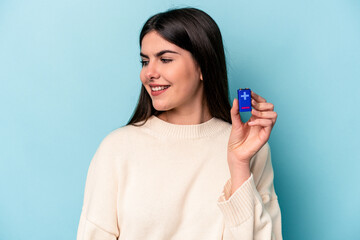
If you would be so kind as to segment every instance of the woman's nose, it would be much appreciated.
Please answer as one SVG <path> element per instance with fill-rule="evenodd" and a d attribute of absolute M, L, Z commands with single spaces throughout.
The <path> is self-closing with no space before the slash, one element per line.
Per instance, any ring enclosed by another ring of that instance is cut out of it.
<path fill-rule="evenodd" d="M 146 77 L 150 80 L 152 79 L 156 79 L 160 77 L 160 76 L 159 72 L 155 63 L 153 63 L 149 62 L 148 66 L 146 68 Z"/>

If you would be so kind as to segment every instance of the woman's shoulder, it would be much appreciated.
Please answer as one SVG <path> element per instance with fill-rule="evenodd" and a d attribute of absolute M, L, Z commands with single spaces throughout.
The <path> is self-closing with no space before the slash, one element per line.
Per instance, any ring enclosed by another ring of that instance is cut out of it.
<path fill-rule="evenodd" d="M 141 134 L 141 130 L 137 127 L 132 125 L 126 125 L 115 129 L 111 131 L 103 137 L 100 143 L 98 148 L 103 152 L 113 153 L 116 152 L 123 151 L 129 147 L 139 136 Z"/>
<path fill-rule="evenodd" d="M 104 137 L 103 142 L 110 143 L 114 142 L 125 141 L 131 137 L 139 134 L 139 127 L 138 127 L 131 125 L 126 125 L 115 129 L 111 131 Z"/>

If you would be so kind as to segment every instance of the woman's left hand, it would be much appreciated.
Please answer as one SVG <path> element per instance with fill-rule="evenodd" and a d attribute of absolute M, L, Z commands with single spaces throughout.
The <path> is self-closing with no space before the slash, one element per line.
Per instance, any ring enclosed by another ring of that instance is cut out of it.
<path fill-rule="evenodd" d="M 251 91 L 252 102 L 252 116 L 248 122 L 244 123 L 241 120 L 239 112 L 238 100 L 234 99 L 231 111 L 232 128 L 228 144 L 228 162 L 232 178 L 238 177 L 244 169 L 248 169 L 248 174 L 250 174 L 250 160 L 261 148 L 268 140 L 272 129 L 277 119 L 277 114 L 274 110 L 274 106 L 272 103 L 268 103 L 265 99 Z"/>

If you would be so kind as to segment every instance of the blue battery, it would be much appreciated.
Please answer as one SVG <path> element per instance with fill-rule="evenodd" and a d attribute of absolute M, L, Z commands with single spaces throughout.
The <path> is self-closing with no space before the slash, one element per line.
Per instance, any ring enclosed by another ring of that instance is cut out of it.
<path fill-rule="evenodd" d="M 239 112 L 248 112 L 252 110 L 251 103 L 251 90 L 248 88 L 244 88 L 246 89 L 238 89 L 238 93 L 239 107 Z"/>

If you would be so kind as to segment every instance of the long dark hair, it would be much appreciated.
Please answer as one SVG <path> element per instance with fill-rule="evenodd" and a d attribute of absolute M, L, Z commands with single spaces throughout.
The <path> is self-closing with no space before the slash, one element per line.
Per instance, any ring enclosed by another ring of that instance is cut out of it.
<path fill-rule="evenodd" d="M 228 82 L 226 64 L 222 37 L 219 29 L 215 21 L 206 12 L 193 8 L 181 8 L 179 9 L 172 9 L 165 12 L 159 13 L 149 18 L 144 25 L 140 34 L 140 47 L 141 49 L 142 39 L 148 33 L 154 30 L 162 36 L 166 40 L 190 52 L 197 63 L 200 67 L 203 78 L 204 96 L 211 115 L 227 122 L 231 123 Z M 127 125 L 145 121 L 152 115 L 158 116 L 163 111 L 157 111 L 152 105 L 152 101 L 144 86 L 142 85 L 138 103 L 133 115 Z"/>

